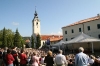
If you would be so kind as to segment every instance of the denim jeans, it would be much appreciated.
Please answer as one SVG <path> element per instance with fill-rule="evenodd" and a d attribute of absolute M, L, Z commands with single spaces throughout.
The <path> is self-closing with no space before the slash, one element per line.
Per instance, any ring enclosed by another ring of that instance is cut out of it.
<path fill-rule="evenodd" d="M 13 62 L 12 64 L 7 65 L 9 66 L 13 66 Z"/>

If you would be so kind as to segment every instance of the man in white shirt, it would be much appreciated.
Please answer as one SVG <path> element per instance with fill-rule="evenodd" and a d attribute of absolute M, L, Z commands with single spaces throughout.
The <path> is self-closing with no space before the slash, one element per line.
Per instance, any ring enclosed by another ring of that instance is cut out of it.
<path fill-rule="evenodd" d="M 63 55 L 62 54 L 62 50 L 58 50 L 60 51 L 58 53 L 60 54 L 56 55 L 55 60 L 56 65 L 59 66 L 67 66 L 68 64 L 68 63 L 65 56 Z"/>
<path fill-rule="evenodd" d="M 90 66 L 94 63 L 94 59 L 93 58 L 92 59 L 93 55 L 90 55 L 89 62 Z"/>
<path fill-rule="evenodd" d="M 79 52 L 75 57 L 75 66 L 88 66 L 89 65 L 88 61 L 89 63 L 89 58 L 84 52 L 83 54 L 84 50 L 83 47 L 81 47 L 79 48 Z"/>

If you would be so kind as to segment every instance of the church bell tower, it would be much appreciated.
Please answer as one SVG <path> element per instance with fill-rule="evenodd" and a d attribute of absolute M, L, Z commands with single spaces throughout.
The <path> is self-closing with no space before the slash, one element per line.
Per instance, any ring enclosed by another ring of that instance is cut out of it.
<path fill-rule="evenodd" d="M 34 38 L 38 33 L 40 36 L 40 21 L 38 17 L 37 11 L 35 9 L 34 17 L 32 21 L 32 34 Z"/>

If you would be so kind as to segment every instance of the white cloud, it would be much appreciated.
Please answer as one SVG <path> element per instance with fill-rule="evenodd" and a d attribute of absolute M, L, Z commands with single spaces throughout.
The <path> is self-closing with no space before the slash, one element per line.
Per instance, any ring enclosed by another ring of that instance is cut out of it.
<path fill-rule="evenodd" d="M 62 32 L 60 31 L 56 32 L 52 32 L 51 35 L 62 35 Z"/>
<path fill-rule="evenodd" d="M 51 35 L 54 35 L 56 33 L 52 32 Z"/>
<path fill-rule="evenodd" d="M 58 29 L 61 30 L 61 28 Z"/>
<path fill-rule="evenodd" d="M 18 26 L 20 24 L 17 22 L 12 22 L 12 25 Z"/>
<path fill-rule="evenodd" d="M 62 35 L 62 32 L 60 31 L 58 31 L 58 35 Z"/>

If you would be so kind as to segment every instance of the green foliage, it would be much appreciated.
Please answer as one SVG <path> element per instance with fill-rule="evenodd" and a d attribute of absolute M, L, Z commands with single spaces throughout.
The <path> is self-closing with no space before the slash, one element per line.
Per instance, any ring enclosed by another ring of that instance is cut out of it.
<path fill-rule="evenodd" d="M 0 30 L 0 47 L 11 47 L 15 46 L 20 47 L 22 46 L 23 48 L 23 45 L 25 42 L 20 35 L 18 31 L 18 28 L 15 33 L 11 31 L 13 30 L 9 29 L 3 28 L 5 29 Z"/>
<path fill-rule="evenodd" d="M 34 38 L 35 37 L 31 36 L 31 47 L 34 48 Z"/>
<path fill-rule="evenodd" d="M 7 46 L 8 47 L 12 47 L 13 46 L 13 42 L 14 32 L 12 32 L 12 30 L 4 28 L 3 30 L 0 30 L 0 48 L 2 46 L 3 47 Z M 5 43 L 7 44 L 4 44 Z"/>
<path fill-rule="evenodd" d="M 2 46 L 2 40 L 3 30 L 0 30 L 0 46 Z"/>
<path fill-rule="evenodd" d="M 21 37 L 25 40 L 32 38 L 30 37 Z"/>
<path fill-rule="evenodd" d="M 18 30 L 17 28 L 14 36 L 14 44 L 13 42 L 14 46 L 19 47 L 23 46 L 21 44 L 21 42 L 22 38 L 19 33 Z"/>
<path fill-rule="evenodd" d="M 7 47 L 7 36 L 5 27 L 4 26 L 2 37 L 2 47 Z"/>
<path fill-rule="evenodd" d="M 0 41 L 0 46 L 2 46 L 2 41 Z"/>
<path fill-rule="evenodd" d="M 13 41 L 14 37 L 14 32 L 11 32 L 13 31 L 9 29 L 5 31 L 8 31 L 6 32 L 7 34 L 7 47 L 13 47 L 14 46 L 13 43 L 14 39 Z"/>
<path fill-rule="evenodd" d="M 23 49 L 25 42 L 26 41 L 22 39 L 21 42 L 21 46 Z"/>
<path fill-rule="evenodd" d="M 13 41 L 11 36 L 9 35 L 8 34 L 7 41 L 7 45 L 8 47 L 12 47 L 13 45 Z"/>
<path fill-rule="evenodd" d="M 36 36 L 36 48 L 39 48 L 41 45 L 41 38 L 39 34 Z"/>

